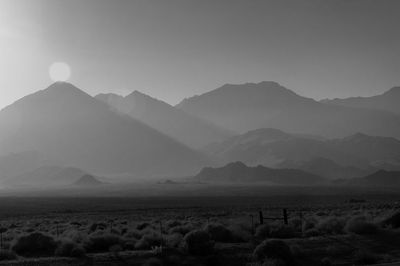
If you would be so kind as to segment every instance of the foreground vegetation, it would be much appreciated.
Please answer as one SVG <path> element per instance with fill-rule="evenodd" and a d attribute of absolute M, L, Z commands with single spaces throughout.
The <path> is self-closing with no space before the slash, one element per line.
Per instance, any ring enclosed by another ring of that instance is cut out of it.
<path fill-rule="evenodd" d="M 362 265 L 396 261 L 400 260 L 400 209 L 393 196 L 392 198 L 347 199 L 318 198 L 314 197 L 300 201 L 293 198 L 282 202 L 282 198 L 239 199 L 238 204 L 223 199 L 218 203 L 211 198 L 204 198 L 197 202 L 189 200 L 184 204 L 178 204 L 182 199 L 170 200 L 168 205 L 165 199 L 137 200 L 135 205 L 133 201 L 121 199 L 96 199 L 92 198 L 67 200 L 51 198 L 45 199 L 4 199 L 0 205 L 0 211 L 4 209 L 8 200 L 10 204 L 11 214 L 3 215 L 0 228 L 1 238 L 0 264 L 13 265 L 55 265 L 94 265 L 284 265 Z M 281 217 L 282 208 L 287 208 L 289 217 L 287 226 L 282 220 L 265 220 L 262 225 L 257 212 L 263 210 L 264 218 Z M 91 205 L 90 212 L 81 209 L 89 200 Z M 31 209 L 26 209 L 24 202 L 30 202 Z M 58 201 L 63 202 L 59 208 L 54 207 Z M 66 202 L 71 202 L 65 210 Z"/>

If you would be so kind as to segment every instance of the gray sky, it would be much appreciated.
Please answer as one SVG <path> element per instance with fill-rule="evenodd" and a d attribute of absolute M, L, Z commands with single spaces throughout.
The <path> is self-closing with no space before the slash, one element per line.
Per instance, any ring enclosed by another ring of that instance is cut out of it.
<path fill-rule="evenodd" d="M 380 0 L 295 0 L 291 1 L 245 0 L 130 0 L 0 0 L 0 108 L 27 94 L 46 87 L 51 83 L 47 69 L 53 62 L 64 61 L 70 65 L 72 72 L 70 81 L 92 95 L 102 92 L 113 92 L 125 94 L 135 89 L 175 105 L 183 98 L 208 91 L 227 83 L 259 82 L 265 80 L 276 81 L 302 95 L 319 99 L 324 98 L 378 94 L 400 83 L 400 1 Z"/>

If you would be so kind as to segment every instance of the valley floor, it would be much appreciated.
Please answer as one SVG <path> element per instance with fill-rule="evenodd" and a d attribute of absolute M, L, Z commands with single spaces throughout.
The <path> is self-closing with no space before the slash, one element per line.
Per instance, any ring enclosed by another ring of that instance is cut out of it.
<path fill-rule="evenodd" d="M 246 196 L 180 197 L 87 197 L 4 197 L 0 199 L 0 225 L 8 230 L 3 235 L 3 249 L 16 251 L 18 260 L 0 261 L 0 265 L 191 265 L 242 265 L 255 266 L 264 264 L 254 258 L 254 249 L 265 241 L 277 239 L 287 244 L 294 259 L 294 264 L 287 263 L 283 265 L 360 265 L 395 262 L 400 260 L 400 230 L 391 225 L 383 224 L 385 220 L 400 212 L 400 193 L 367 193 L 331 195 L 308 195 L 303 192 L 296 195 L 283 195 L 244 197 Z M 72 241 L 76 246 L 85 247 L 85 255 L 78 258 L 64 254 L 34 258 L 25 250 L 16 250 L 14 247 L 19 238 L 36 232 L 50 236 L 60 245 L 65 241 Z M 204 230 L 210 234 L 213 250 L 201 255 L 188 253 L 186 235 L 195 230 Z M 264 218 L 273 217 L 281 217 L 282 209 L 287 209 L 289 225 L 285 226 L 282 221 L 266 220 L 262 226 L 259 220 L 259 211 L 263 212 Z M 156 248 L 162 244 L 164 248 L 162 252 Z"/>

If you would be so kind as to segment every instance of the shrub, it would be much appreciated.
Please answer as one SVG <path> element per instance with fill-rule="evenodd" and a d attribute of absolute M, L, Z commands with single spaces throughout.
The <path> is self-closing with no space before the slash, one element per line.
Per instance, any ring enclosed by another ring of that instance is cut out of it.
<path fill-rule="evenodd" d="M 160 246 L 162 243 L 162 239 L 160 235 L 154 232 L 150 233 L 147 233 L 144 235 L 142 237 L 135 245 L 135 248 L 138 249 L 151 249 L 151 247 L 156 246 Z"/>
<path fill-rule="evenodd" d="M 183 235 L 178 233 L 173 233 L 175 234 L 169 235 L 166 238 L 166 244 L 168 247 L 175 248 L 179 247 L 180 243 L 181 244 L 183 237 Z"/>
<path fill-rule="evenodd" d="M 269 236 L 270 230 L 270 226 L 266 224 L 262 225 L 261 225 L 256 228 L 256 230 L 255 234 L 256 238 L 261 239 L 265 239 Z"/>
<path fill-rule="evenodd" d="M 263 266 L 283 266 L 287 265 L 286 262 L 280 259 L 273 259 L 267 258 L 262 265 Z"/>
<path fill-rule="evenodd" d="M 282 260 L 287 264 L 291 264 L 293 260 L 293 257 L 290 249 L 288 245 L 284 242 L 280 240 L 265 240 L 255 248 L 255 249 L 253 254 L 257 261 L 263 261 L 266 259 L 273 259 Z"/>
<path fill-rule="evenodd" d="M 37 232 L 28 235 L 22 236 L 18 238 L 12 246 L 12 250 L 18 254 L 27 257 L 39 257 L 50 256 L 54 255 L 55 250 L 57 245 L 53 237 Z"/>
<path fill-rule="evenodd" d="M 214 243 L 212 242 L 208 233 L 202 230 L 194 230 L 185 235 L 184 239 L 184 246 L 188 253 L 194 255 L 206 255 L 211 253 L 213 249 Z"/>
<path fill-rule="evenodd" d="M 181 222 L 174 220 L 170 220 L 166 222 L 166 227 L 168 228 L 172 228 L 178 226 L 182 225 L 181 224 Z"/>
<path fill-rule="evenodd" d="M 285 225 L 279 225 L 281 226 L 273 227 L 271 228 L 270 233 L 270 237 L 275 238 L 294 238 L 298 236 L 298 234 L 294 229 L 293 227 Z"/>
<path fill-rule="evenodd" d="M 7 260 L 13 260 L 17 259 L 17 255 L 13 252 L 8 250 L 0 250 L 0 261 Z"/>
<path fill-rule="evenodd" d="M 252 235 L 248 229 L 242 227 L 242 226 L 235 224 L 237 225 L 231 225 L 227 228 L 230 230 L 233 243 L 234 242 L 248 242 L 252 239 Z"/>
<path fill-rule="evenodd" d="M 362 235 L 366 235 L 373 234 L 377 233 L 378 229 L 378 226 L 372 223 L 368 222 L 367 222 L 365 217 L 352 217 L 347 223 L 345 227 L 346 231 L 349 232 Z"/>
<path fill-rule="evenodd" d="M 331 217 L 320 221 L 317 225 L 316 228 L 321 232 L 327 234 L 342 234 L 344 230 L 344 226 L 345 224 L 344 220 L 335 217 Z"/>
<path fill-rule="evenodd" d="M 104 252 L 109 251 L 109 248 L 114 245 L 119 244 L 123 241 L 121 239 L 119 236 L 111 234 L 102 234 L 104 235 L 96 234 L 98 235 L 93 235 L 89 237 L 89 238 L 84 244 L 84 248 L 89 252 L 93 252 L 95 253 L 100 252 Z"/>
<path fill-rule="evenodd" d="M 300 231 L 302 229 L 303 221 L 299 218 L 294 218 L 290 220 L 290 226 L 291 226 L 298 231 Z"/>
<path fill-rule="evenodd" d="M 64 232 L 63 235 L 64 237 L 73 241 L 74 242 L 79 243 L 83 243 L 85 239 L 86 241 L 87 236 L 88 235 L 84 233 L 73 229 L 74 230 L 69 230 Z"/>
<path fill-rule="evenodd" d="M 194 226 L 190 224 L 186 224 L 186 225 L 177 226 L 170 229 L 169 232 L 171 234 L 175 233 L 179 233 L 183 235 L 185 235 L 191 231 L 195 230 Z"/>
<path fill-rule="evenodd" d="M 125 233 L 124 237 L 131 239 L 136 239 L 136 240 L 141 238 L 143 235 L 143 233 L 138 230 L 134 229 L 135 230 L 131 230 Z"/>
<path fill-rule="evenodd" d="M 162 266 L 163 264 L 161 260 L 156 258 L 151 258 L 149 259 L 142 265 L 147 266 Z"/>
<path fill-rule="evenodd" d="M 56 251 L 55 249 L 55 254 L 56 256 L 69 257 L 84 257 L 86 252 L 83 248 L 71 240 L 67 239 L 63 239 L 63 240 L 58 241 Z"/>
<path fill-rule="evenodd" d="M 353 257 L 354 259 L 354 263 L 357 265 L 366 265 L 377 264 L 379 261 L 379 257 L 375 254 L 364 250 L 360 250 L 356 252 Z"/>
<path fill-rule="evenodd" d="M 398 212 L 393 215 L 387 218 L 382 222 L 384 226 L 389 226 L 393 228 L 399 228 L 400 226 L 400 212 Z"/>
<path fill-rule="evenodd" d="M 325 257 L 321 259 L 321 261 L 320 265 L 323 266 L 332 266 L 333 264 L 331 260 L 329 258 Z"/>
<path fill-rule="evenodd" d="M 313 237 L 318 236 L 322 233 L 319 230 L 315 229 L 308 229 L 310 230 L 306 230 L 304 233 L 304 236 L 307 237 Z"/>
<path fill-rule="evenodd" d="M 209 234 L 212 240 L 219 242 L 229 242 L 232 240 L 232 236 L 230 231 L 224 226 L 222 224 L 214 223 L 210 223 L 205 227 L 205 231 Z"/>
<path fill-rule="evenodd" d="M 137 230 L 142 230 L 146 228 L 146 227 L 150 227 L 150 224 L 148 223 L 140 223 L 142 224 L 138 224 L 136 227 Z"/>

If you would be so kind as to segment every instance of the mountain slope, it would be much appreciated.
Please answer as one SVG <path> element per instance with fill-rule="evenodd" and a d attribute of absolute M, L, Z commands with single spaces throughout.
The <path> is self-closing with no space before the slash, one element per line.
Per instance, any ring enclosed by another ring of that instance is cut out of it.
<path fill-rule="evenodd" d="M 285 131 L 321 135 L 327 137 L 342 137 L 358 132 L 362 132 L 370 135 L 400 137 L 400 116 L 384 111 L 360 109 L 321 103 L 314 100 L 300 96 L 274 82 L 262 82 L 260 83 L 248 83 L 240 85 L 232 85 L 228 84 L 210 92 L 184 100 L 176 106 L 190 114 L 212 122 L 235 132 L 241 133 L 260 128 L 277 128 Z"/>
<path fill-rule="evenodd" d="M 334 180 L 340 178 L 345 179 L 364 176 L 371 173 L 377 169 L 371 168 L 367 169 L 363 169 L 353 166 L 347 166 L 341 165 L 329 159 L 323 158 L 315 158 L 303 162 L 285 161 L 277 165 L 278 168 L 297 169 L 305 171 L 325 178 Z"/>
<path fill-rule="evenodd" d="M 193 148 L 200 148 L 210 143 L 223 140 L 232 135 L 229 132 L 199 118 L 190 115 L 164 102 L 153 98 L 135 90 L 133 93 L 125 97 L 114 94 L 98 94 L 95 98 L 109 104 L 112 108 L 128 115 L 173 138 Z"/>
<path fill-rule="evenodd" d="M 347 180 L 336 180 L 335 184 L 354 185 L 375 186 L 380 186 L 395 187 L 400 186 L 400 171 L 390 171 L 380 170 L 376 172 L 367 176 L 359 178 L 355 178 Z"/>
<path fill-rule="evenodd" d="M 16 176 L 7 179 L 2 183 L 8 186 L 15 186 L 38 187 L 50 187 L 70 185 L 81 177 L 86 174 L 83 170 L 76 168 L 71 167 L 49 166 L 44 166 L 36 169 L 32 171 Z"/>
<path fill-rule="evenodd" d="M 331 100 L 327 99 L 320 102 L 326 103 L 345 106 L 351 107 L 372 109 L 376 109 L 388 111 L 400 115 L 400 104 L 399 106 L 400 98 L 400 87 L 393 87 L 393 88 L 384 93 L 383 94 L 369 97 L 353 97 L 341 99 L 337 98 Z"/>
<path fill-rule="evenodd" d="M 263 182 L 269 182 L 274 184 L 295 185 L 310 185 L 324 182 L 324 180 L 317 176 L 300 170 L 290 169 L 274 169 L 261 166 L 249 167 L 240 162 L 234 162 L 219 168 L 213 168 L 207 167 L 202 169 L 194 178 L 200 181 L 215 182 L 238 182 L 242 183 Z"/>
<path fill-rule="evenodd" d="M 98 180 L 93 176 L 89 174 L 86 174 L 82 176 L 77 180 L 73 183 L 73 185 L 78 186 L 82 186 L 86 187 L 91 186 L 97 186 L 103 184 L 105 184 L 104 183 Z"/>
<path fill-rule="evenodd" d="M 125 115 L 121 115 L 110 110 L 108 106 L 68 83 L 58 82 L 46 89 L 27 96 L 0 111 L 0 152 L 6 154 L 11 152 L 32 151 L 37 151 L 52 159 L 67 165 L 83 169 L 95 174 L 120 173 L 130 173 L 138 175 L 184 175 L 192 173 L 203 166 L 209 164 L 208 159 L 198 153 L 142 123 Z"/>

